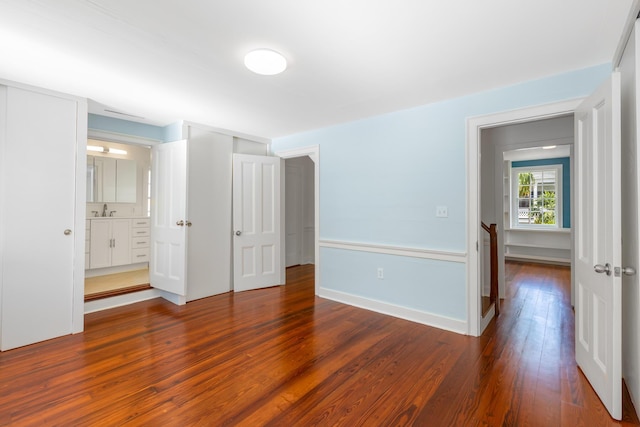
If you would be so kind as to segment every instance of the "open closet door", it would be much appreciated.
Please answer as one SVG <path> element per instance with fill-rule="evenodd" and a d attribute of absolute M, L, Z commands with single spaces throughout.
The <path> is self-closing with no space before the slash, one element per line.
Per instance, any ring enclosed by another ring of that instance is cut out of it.
<path fill-rule="evenodd" d="M 234 291 L 248 290 L 283 284 L 281 242 L 281 158 L 274 157 L 234 154 L 233 159 L 233 219 L 234 241 Z"/>
<path fill-rule="evenodd" d="M 150 283 L 153 287 L 182 296 L 186 295 L 186 225 L 187 163 L 187 140 L 154 145 L 152 151 L 151 185 L 152 197 L 150 272 Z"/>
<path fill-rule="evenodd" d="M 576 208 L 575 250 L 574 261 L 576 291 L 575 314 L 575 343 L 576 361 L 613 418 L 622 419 L 621 330 L 622 313 L 621 300 L 621 190 L 620 186 L 621 142 L 621 120 L 620 75 L 616 72 L 593 94 L 586 99 L 575 112 L 576 194 L 575 204 Z"/>

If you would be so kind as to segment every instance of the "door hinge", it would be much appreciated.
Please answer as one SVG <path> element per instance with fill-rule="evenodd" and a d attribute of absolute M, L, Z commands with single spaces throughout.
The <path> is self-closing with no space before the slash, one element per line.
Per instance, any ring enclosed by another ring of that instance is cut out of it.
<path fill-rule="evenodd" d="M 476 251 L 479 251 L 479 245 L 477 240 L 476 243 Z"/>

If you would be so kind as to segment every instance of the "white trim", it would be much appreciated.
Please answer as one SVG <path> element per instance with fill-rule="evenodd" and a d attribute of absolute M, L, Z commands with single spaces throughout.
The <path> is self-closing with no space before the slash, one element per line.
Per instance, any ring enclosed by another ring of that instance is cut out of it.
<path fill-rule="evenodd" d="M 87 169 L 86 160 L 87 123 L 88 117 L 86 100 L 79 100 L 77 103 L 77 119 L 76 149 L 75 206 L 75 221 L 74 225 L 75 229 L 73 281 L 72 324 L 72 333 L 78 333 L 84 331 L 84 309 L 83 309 L 85 290 L 85 263 L 84 259 L 86 223 L 86 179 Z"/>
<path fill-rule="evenodd" d="M 621 61 L 626 47 L 629 39 L 632 33 L 635 23 L 640 12 L 640 0 L 633 0 L 633 2 L 622 32 L 615 52 L 612 61 L 613 68 L 614 70 L 619 67 Z"/>
<path fill-rule="evenodd" d="M 510 124 L 514 124 L 556 117 L 572 114 L 583 99 L 574 99 L 556 103 L 536 106 L 482 116 L 467 118 L 467 127 L 466 161 L 467 169 L 467 202 L 466 206 L 467 220 L 467 251 L 468 255 L 467 282 L 467 291 L 468 335 L 479 336 L 481 332 L 481 322 L 482 318 L 481 301 L 479 290 L 480 265 L 476 244 L 481 241 L 480 226 L 480 134 L 482 129 Z"/>
<path fill-rule="evenodd" d="M 103 141 L 137 145 L 150 146 L 161 144 L 163 141 L 151 138 L 131 135 L 108 131 L 99 130 L 90 128 L 88 131 L 88 139 L 93 139 Z"/>
<path fill-rule="evenodd" d="M 462 334 L 466 334 L 468 328 L 467 322 L 414 309 L 400 306 L 376 300 L 369 299 L 351 294 L 325 288 L 321 288 L 318 296 L 328 299 L 379 313 L 438 328 Z"/>
<path fill-rule="evenodd" d="M 415 248 L 385 245 L 362 243 L 341 241 L 321 240 L 320 247 L 366 252 L 409 257 L 461 263 L 466 263 L 467 259 L 467 254 L 463 252 L 440 251 L 434 250 Z"/>
<path fill-rule="evenodd" d="M 516 167 L 510 166 L 510 173 L 511 185 L 509 191 L 509 197 L 511 201 L 509 205 L 509 229 L 512 230 L 558 230 L 563 228 L 563 215 L 564 211 L 563 200 L 563 165 L 559 164 L 528 166 L 520 166 Z M 516 179 L 519 173 L 526 171 L 531 172 L 535 171 L 539 172 L 543 172 L 548 170 L 554 170 L 556 174 L 555 189 L 556 196 L 555 215 L 556 222 L 552 225 L 544 224 L 519 224 L 519 181 Z"/>
<path fill-rule="evenodd" d="M 314 238 L 315 276 L 315 294 L 319 295 L 321 282 L 320 269 L 320 253 L 319 249 L 320 221 L 320 149 L 318 145 L 278 151 L 274 153 L 278 157 L 285 159 L 308 156 L 314 163 L 314 225 L 315 229 Z M 284 243 L 286 240 L 284 235 L 285 229 L 284 224 L 281 227 L 282 239 L 282 247 L 284 251 Z M 282 269 L 286 264 L 286 256 L 281 256 Z M 284 188 L 285 180 L 282 178 L 282 188 Z M 284 203 L 284 196 L 281 201 Z M 284 214 L 284 209 L 281 210 Z"/>
<path fill-rule="evenodd" d="M 486 316 L 481 317 L 480 324 L 481 322 L 480 328 L 481 326 L 481 333 L 484 332 L 484 331 L 491 321 L 492 319 L 495 315 L 495 303 L 492 303 L 488 310 L 486 314 Z"/>
<path fill-rule="evenodd" d="M 243 133 L 234 131 L 228 129 L 211 126 L 193 122 L 187 121 L 183 121 L 182 124 L 184 126 L 194 127 L 203 130 L 248 140 L 269 145 L 271 144 L 271 139 Z"/>
<path fill-rule="evenodd" d="M 105 298 L 89 301 L 84 303 L 84 314 L 86 314 L 113 308 L 123 306 L 156 298 L 161 298 L 162 296 L 161 291 L 156 289 L 146 289 L 148 290 L 141 291 Z"/>

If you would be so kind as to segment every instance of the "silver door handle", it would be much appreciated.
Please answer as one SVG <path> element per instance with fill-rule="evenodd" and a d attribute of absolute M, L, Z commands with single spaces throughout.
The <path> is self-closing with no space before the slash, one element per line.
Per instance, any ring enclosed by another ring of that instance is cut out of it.
<path fill-rule="evenodd" d="M 236 236 L 239 236 L 243 233 L 239 230 L 237 230 L 235 233 Z"/>
<path fill-rule="evenodd" d="M 604 266 L 600 264 L 596 264 L 594 267 L 594 271 L 597 273 L 606 273 L 608 277 L 609 276 L 610 276 L 612 272 L 611 267 L 612 266 L 608 263 L 607 262 Z"/>
<path fill-rule="evenodd" d="M 636 269 L 632 267 L 616 267 L 615 269 L 616 277 L 620 277 L 620 272 L 626 276 L 635 276 L 636 274 Z"/>
<path fill-rule="evenodd" d="M 182 220 L 180 220 L 176 222 L 176 225 L 179 226 L 184 226 L 184 221 Z"/>
<path fill-rule="evenodd" d="M 622 273 L 629 276 L 632 276 L 636 274 L 636 270 L 632 267 L 622 267 L 621 270 Z"/>
<path fill-rule="evenodd" d="M 72 230 L 70 229 L 65 229 L 64 231 L 64 235 L 68 235 L 72 234 Z"/>
<path fill-rule="evenodd" d="M 192 225 L 192 222 L 187 220 L 186 222 L 186 226 L 189 227 L 193 226 Z"/>

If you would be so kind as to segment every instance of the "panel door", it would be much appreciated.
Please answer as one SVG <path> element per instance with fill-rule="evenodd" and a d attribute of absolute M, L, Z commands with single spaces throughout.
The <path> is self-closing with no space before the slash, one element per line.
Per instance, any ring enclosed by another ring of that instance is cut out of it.
<path fill-rule="evenodd" d="M 273 157 L 233 154 L 233 216 L 234 238 L 234 291 L 240 291 L 260 288 L 281 284 L 281 252 L 280 217 L 281 213 L 280 188 L 280 172 L 282 159 Z"/>
<path fill-rule="evenodd" d="M 187 186 L 187 140 L 173 142 L 157 145 L 152 148 L 152 181 L 151 185 L 152 201 L 150 264 L 150 278 L 151 286 L 182 296 L 186 296 L 186 234 L 187 206 L 186 202 Z"/>
<path fill-rule="evenodd" d="M 4 93 L 6 102 L 2 102 L 3 96 L 0 92 L 0 114 L 5 120 L 4 127 L 0 118 L 0 228 L 2 266 L 0 271 L 2 292 L 1 311 L 1 349 L 5 350 L 72 333 L 73 291 L 74 280 L 73 269 L 75 245 L 74 241 L 76 169 L 77 117 L 78 105 L 76 101 L 16 88 L 8 87 Z"/>
<path fill-rule="evenodd" d="M 582 103 L 575 113 L 576 197 L 575 253 L 574 258 L 576 293 L 575 311 L 576 319 L 575 343 L 576 361 L 613 418 L 621 419 L 622 413 L 621 352 L 621 248 L 620 135 L 621 124 L 620 101 L 620 73 L 613 73 L 610 79 L 593 94 Z"/>

